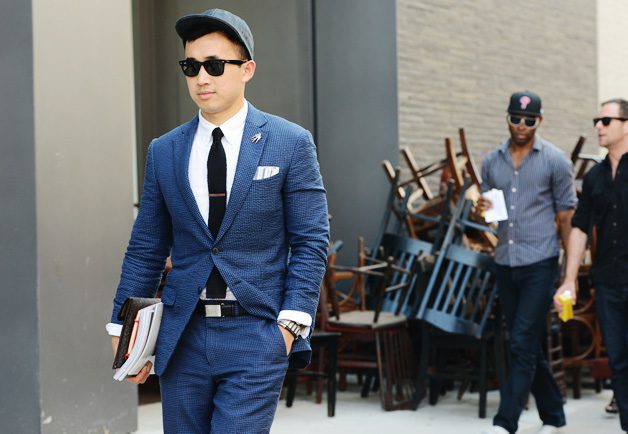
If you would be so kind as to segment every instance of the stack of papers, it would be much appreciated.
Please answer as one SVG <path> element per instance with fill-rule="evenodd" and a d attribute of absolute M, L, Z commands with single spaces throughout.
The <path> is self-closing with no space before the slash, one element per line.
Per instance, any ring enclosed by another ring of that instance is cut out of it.
<path fill-rule="evenodd" d="M 484 215 L 485 221 L 488 223 L 503 221 L 508 219 L 508 215 L 505 200 L 504 195 L 502 190 L 492 189 L 482 194 L 482 196 L 491 201 L 492 205 L 492 208 L 486 211 Z"/>
<path fill-rule="evenodd" d="M 154 358 L 155 346 L 159 331 L 163 308 L 163 304 L 161 302 L 149 306 L 139 310 L 135 321 L 137 329 L 134 326 L 133 337 L 129 345 L 128 353 L 128 357 L 125 362 L 115 373 L 113 378 L 118 381 L 122 381 L 128 376 L 133 376 L 137 374 L 149 360 L 154 364 Z"/>

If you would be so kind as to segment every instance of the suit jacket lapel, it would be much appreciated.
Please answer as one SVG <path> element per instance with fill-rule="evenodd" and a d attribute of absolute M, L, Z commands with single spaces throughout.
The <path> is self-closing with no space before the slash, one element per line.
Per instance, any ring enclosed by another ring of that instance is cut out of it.
<path fill-rule="evenodd" d="M 185 203 L 196 221 L 203 229 L 208 238 L 212 238 L 207 224 L 201 214 L 190 186 L 188 173 L 189 167 L 189 161 L 193 139 L 198 125 L 198 115 L 193 120 L 182 126 L 180 135 L 174 141 L 173 152 L 173 156 L 175 164 L 176 178 L 177 183 Z"/>
<path fill-rule="evenodd" d="M 259 111 L 249 104 L 249 109 L 242 138 L 235 176 L 225 214 L 216 240 L 219 240 L 229 228 L 242 205 L 249 190 L 268 136 L 266 125 L 266 119 L 262 112 Z"/>

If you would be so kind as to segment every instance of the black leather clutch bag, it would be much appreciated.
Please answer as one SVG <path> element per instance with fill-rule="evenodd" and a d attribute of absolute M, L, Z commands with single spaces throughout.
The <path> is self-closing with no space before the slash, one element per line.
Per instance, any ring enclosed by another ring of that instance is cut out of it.
<path fill-rule="evenodd" d="M 122 328 L 119 343 L 113 364 L 113 369 L 119 369 L 124 363 L 128 356 L 128 349 L 132 334 L 136 317 L 139 310 L 146 307 L 157 303 L 161 301 L 159 298 L 151 298 L 129 297 L 125 301 L 121 307 L 118 316 L 118 320 L 122 321 Z"/>

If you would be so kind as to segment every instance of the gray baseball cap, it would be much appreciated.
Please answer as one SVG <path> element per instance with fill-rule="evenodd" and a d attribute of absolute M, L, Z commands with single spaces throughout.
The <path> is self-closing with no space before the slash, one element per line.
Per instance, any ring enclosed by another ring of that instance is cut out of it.
<path fill-rule="evenodd" d="M 242 44 L 246 49 L 250 59 L 253 59 L 254 47 L 253 37 L 249 27 L 243 19 L 225 10 L 219 9 L 210 9 L 202 13 L 183 16 L 176 22 L 175 27 L 178 34 L 184 42 L 196 39 L 208 33 L 215 31 L 223 31 L 231 37 Z"/>

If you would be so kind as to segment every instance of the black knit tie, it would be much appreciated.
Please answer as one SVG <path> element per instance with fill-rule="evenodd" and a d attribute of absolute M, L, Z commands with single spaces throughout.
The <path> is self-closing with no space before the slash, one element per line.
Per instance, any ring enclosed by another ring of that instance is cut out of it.
<path fill-rule="evenodd" d="M 212 133 L 213 141 L 209 154 L 207 162 L 207 177 L 209 196 L 209 214 L 208 225 L 211 233 L 215 239 L 217 236 L 225 213 L 226 205 L 226 157 L 221 140 L 223 134 L 220 128 L 215 128 Z M 207 281 L 206 288 L 206 294 L 208 298 L 225 298 L 226 294 L 226 284 L 216 267 L 214 267 Z"/>

